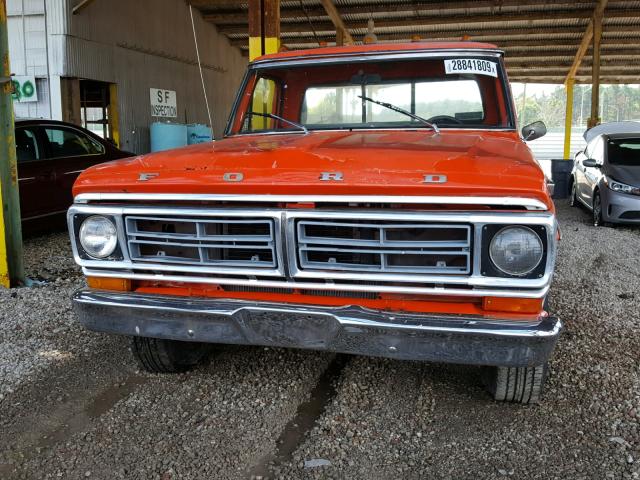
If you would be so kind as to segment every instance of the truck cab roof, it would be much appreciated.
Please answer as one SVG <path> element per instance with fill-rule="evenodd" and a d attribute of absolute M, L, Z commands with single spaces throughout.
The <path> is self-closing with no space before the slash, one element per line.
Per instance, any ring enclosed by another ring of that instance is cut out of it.
<path fill-rule="evenodd" d="M 375 54 L 391 54 L 417 52 L 438 51 L 445 53 L 448 51 L 461 51 L 478 50 L 482 51 L 504 53 L 495 45 L 487 43 L 464 41 L 449 42 L 427 41 L 419 41 L 421 42 L 371 44 L 340 46 L 325 47 L 301 50 L 297 50 L 283 51 L 278 53 L 261 56 L 255 59 L 252 63 L 272 62 L 273 61 L 298 59 L 306 59 L 312 57 L 336 57 L 360 55 Z"/>

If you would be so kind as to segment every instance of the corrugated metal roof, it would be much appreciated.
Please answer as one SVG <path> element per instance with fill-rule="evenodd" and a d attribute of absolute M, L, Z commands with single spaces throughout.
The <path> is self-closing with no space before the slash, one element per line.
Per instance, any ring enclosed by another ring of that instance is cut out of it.
<path fill-rule="evenodd" d="M 375 23 L 375 31 L 379 42 L 406 42 L 416 35 L 428 40 L 457 40 L 467 35 L 473 40 L 494 43 L 506 51 L 507 66 L 512 80 L 529 81 L 563 82 L 568 72 L 598 2 L 593 0 L 391 0 L 332 0 L 356 43 L 360 43 L 367 32 L 367 21 L 372 18 Z M 604 13 L 601 61 L 601 75 L 604 80 L 628 83 L 640 83 L 640 35 L 640 0 L 609 0 Z M 281 0 L 280 5 L 282 43 L 289 49 L 317 48 L 319 40 L 329 45 L 335 44 L 335 28 L 320 0 Z M 187 0 L 195 7 L 229 39 L 231 44 L 246 52 L 248 48 L 248 2 L 225 0 Z M 589 81 L 591 56 L 588 51 L 576 78 L 578 82 Z"/>

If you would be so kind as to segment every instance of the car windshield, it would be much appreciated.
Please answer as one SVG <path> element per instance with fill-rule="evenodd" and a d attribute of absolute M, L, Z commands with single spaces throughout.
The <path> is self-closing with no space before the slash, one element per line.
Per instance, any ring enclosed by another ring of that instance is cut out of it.
<path fill-rule="evenodd" d="M 424 120 L 433 124 L 438 128 L 513 128 L 509 98 L 504 89 L 502 66 L 496 57 L 478 58 L 429 58 L 420 59 L 355 62 L 323 63 L 304 61 L 293 66 L 289 64 L 264 66 L 250 69 L 242 94 L 231 119 L 230 133 L 246 133 L 280 131 L 305 133 L 296 123 L 310 130 L 390 128 L 421 128 L 432 130 Z"/>
<path fill-rule="evenodd" d="M 623 139 L 609 139 L 608 144 L 608 160 L 610 164 L 615 165 L 636 166 L 640 166 L 640 138 L 625 138 Z"/>

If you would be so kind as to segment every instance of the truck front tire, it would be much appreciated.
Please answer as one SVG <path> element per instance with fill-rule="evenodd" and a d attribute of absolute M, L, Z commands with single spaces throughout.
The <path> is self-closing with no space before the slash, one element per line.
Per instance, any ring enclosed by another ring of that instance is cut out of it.
<path fill-rule="evenodd" d="M 501 401 L 528 404 L 536 404 L 540 399 L 546 379 L 548 370 L 548 363 L 533 367 L 492 367 L 490 371 L 487 386 L 495 401 Z"/>
<path fill-rule="evenodd" d="M 177 373 L 187 371 L 199 363 L 204 357 L 209 350 L 209 346 L 201 343 L 180 341 L 145 337 L 132 337 L 132 342 L 131 346 L 132 352 L 140 367 L 150 373 Z"/>

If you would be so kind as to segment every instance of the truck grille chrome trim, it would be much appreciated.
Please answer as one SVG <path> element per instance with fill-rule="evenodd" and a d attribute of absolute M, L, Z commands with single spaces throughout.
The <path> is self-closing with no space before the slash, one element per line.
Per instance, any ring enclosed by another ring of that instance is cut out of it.
<path fill-rule="evenodd" d="M 95 269 L 83 268 L 83 274 L 87 276 L 111 278 L 123 278 L 135 280 L 162 281 L 222 285 L 233 285 L 252 286 L 268 288 L 293 288 L 308 291 L 317 290 L 351 292 L 371 292 L 405 294 L 469 297 L 493 296 L 515 298 L 542 298 L 548 293 L 549 285 L 536 289 L 495 289 L 490 287 L 479 288 L 420 287 L 401 285 L 370 285 L 339 283 L 292 282 L 272 280 L 249 280 L 237 278 L 192 276 L 184 275 L 137 273 L 122 271 L 110 271 Z"/>
<path fill-rule="evenodd" d="M 483 295 L 540 298 L 546 294 L 555 263 L 557 224 L 554 214 L 547 212 L 447 212 L 343 208 L 339 209 L 301 209 L 142 205 L 72 205 L 68 217 L 74 258 L 86 275 L 115 277 L 157 281 L 244 286 L 251 288 L 282 288 L 312 291 L 394 293 L 469 296 Z M 544 275 L 531 279 L 490 277 L 482 275 L 480 263 L 483 227 L 492 224 L 542 225 L 547 233 L 548 249 Z M 115 219 L 123 260 L 96 260 L 80 256 L 77 232 L 80 222 L 89 215 L 105 215 Z M 336 253 L 327 252 L 327 248 L 346 250 L 346 255 L 361 255 L 368 250 L 393 257 L 384 266 L 364 262 L 345 269 L 328 259 Z M 276 257 L 248 255 L 245 248 L 236 249 L 245 257 L 226 259 L 238 263 L 226 264 L 208 253 L 207 261 L 202 261 L 200 249 L 224 249 L 229 244 L 250 248 L 259 245 Z M 326 261 L 317 265 L 298 261 L 299 249 L 317 248 Z M 448 262 L 432 269 L 434 251 L 459 254 L 459 264 Z M 228 222 L 252 231 L 227 231 L 222 235 L 206 228 Z M 348 234 L 335 228 L 356 224 L 359 237 L 345 244 L 343 237 Z M 159 220 L 174 225 L 165 229 L 146 223 Z M 420 252 L 405 259 L 397 250 Z M 423 256 L 432 259 L 425 264 L 414 263 Z M 298 246 L 298 227 L 303 228 Z M 183 248 L 192 249 L 184 256 Z M 371 225 L 376 227 L 362 234 Z M 372 236 L 374 230 L 383 234 Z"/>
<path fill-rule="evenodd" d="M 344 222 L 316 220 L 298 220 L 296 227 L 299 270 L 344 271 L 419 274 L 453 274 L 462 275 L 469 274 L 471 270 L 471 229 L 470 225 L 395 222 L 391 221 Z"/>
<path fill-rule="evenodd" d="M 147 201 L 156 202 L 161 201 L 182 204 L 192 202 L 231 202 L 254 203 L 313 203 L 317 204 L 338 203 L 360 204 L 449 205 L 477 205 L 510 208 L 516 207 L 534 211 L 547 211 L 547 206 L 541 201 L 536 199 L 523 197 L 457 196 L 400 196 L 378 195 L 289 195 L 227 194 L 155 194 L 133 193 L 87 193 L 76 196 L 74 201 L 77 205 L 93 202 L 128 201 L 132 202 Z"/>
<path fill-rule="evenodd" d="M 227 217 L 217 218 L 179 218 L 159 216 L 125 216 L 125 223 L 127 242 L 130 258 L 134 262 L 155 262 L 171 264 L 206 265 L 235 267 L 264 268 L 277 268 L 276 244 L 273 219 L 231 218 Z"/>

